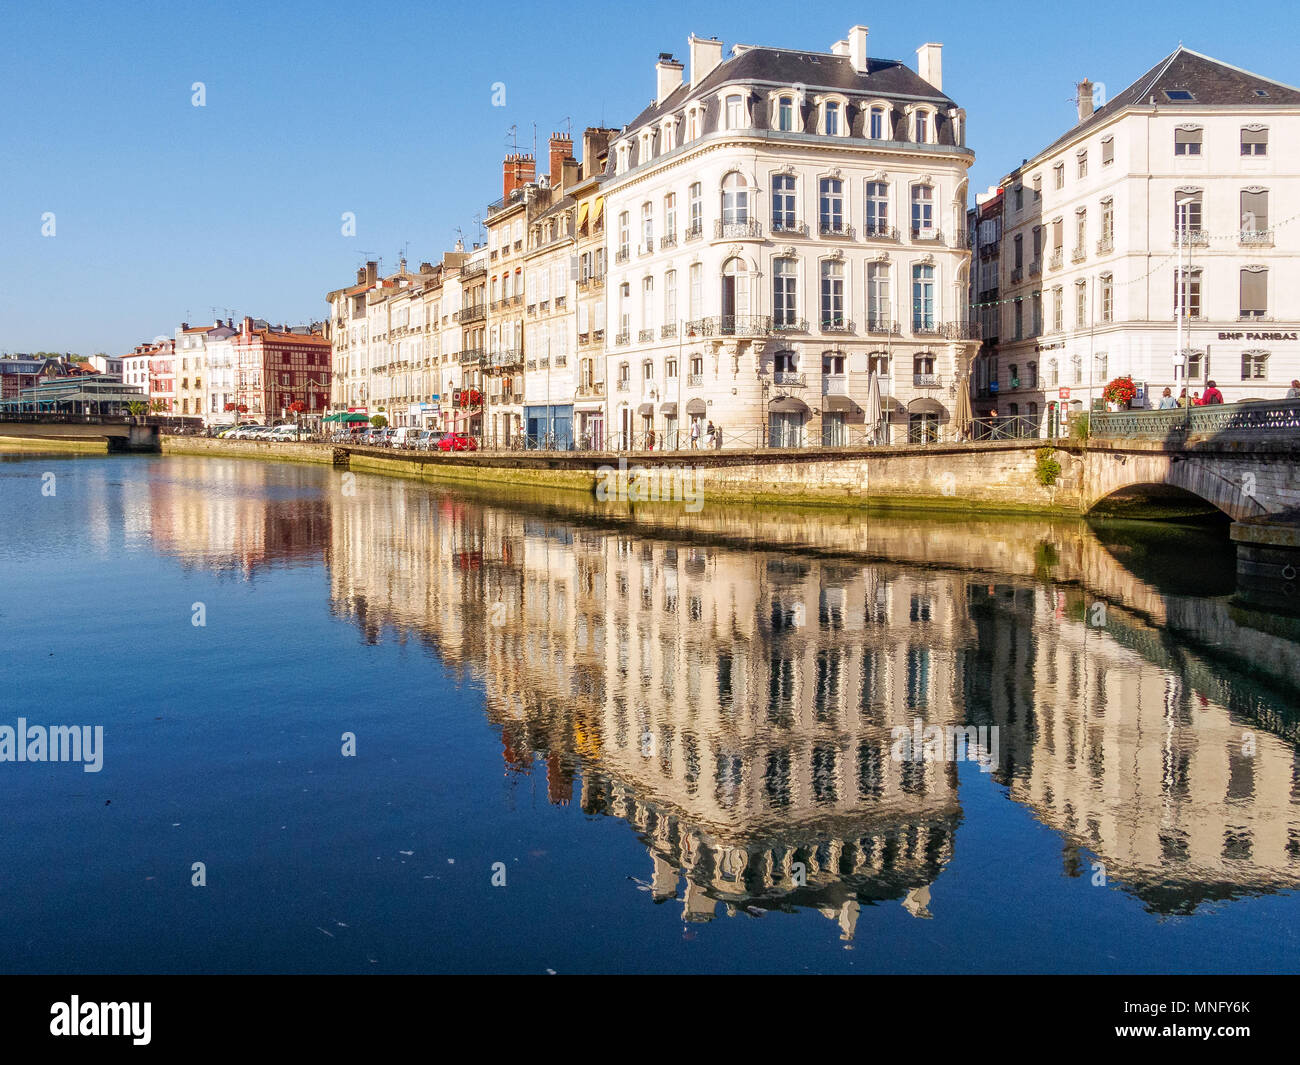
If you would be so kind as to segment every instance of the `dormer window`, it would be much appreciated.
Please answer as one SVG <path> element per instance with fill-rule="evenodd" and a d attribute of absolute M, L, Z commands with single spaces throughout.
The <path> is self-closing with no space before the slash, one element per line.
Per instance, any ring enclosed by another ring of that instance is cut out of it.
<path fill-rule="evenodd" d="M 664 122 L 661 128 L 661 135 L 660 139 L 661 147 L 661 154 L 670 152 L 674 150 L 676 146 L 676 131 L 677 123 L 675 119 L 669 119 Z"/>
<path fill-rule="evenodd" d="M 692 106 L 686 113 L 686 128 L 685 139 L 688 143 L 700 137 L 702 132 L 702 113 L 698 106 Z"/>
<path fill-rule="evenodd" d="M 824 125 L 826 136 L 840 136 L 842 125 L 842 108 L 840 102 L 831 100 L 825 104 Z"/>
<path fill-rule="evenodd" d="M 781 132 L 794 132 L 796 128 L 795 103 L 793 96 L 783 95 L 776 100 L 776 119 L 775 128 Z"/>
<path fill-rule="evenodd" d="M 927 110 L 917 110 L 913 116 L 913 142 L 921 144 L 930 143 L 931 115 Z"/>
<path fill-rule="evenodd" d="M 617 161 L 616 172 L 623 173 L 629 169 L 631 144 L 624 142 L 618 145 L 617 150 Z"/>
<path fill-rule="evenodd" d="M 640 140 L 640 149 L 638 163 L 643 163 L 649 161 L 654 155 L 653 146 L 654 136 L 653 131 L 647 131 L 642 133 Z"/>
<path fill-rule="evenodd" d="M 892 138 L 888 120 L 888 109 L 883 105 L 875 105 L 870 108 L 867 121 L 867 138 L 877 140 L 888 140 Z"/>
<path fill-rule="evenodd" d="M 744 101 L 743 97 L 739 95 L 729 95 L 725 98 L 724 105 L 727 129 L 732 130 L 745 128 L 746 124 Z"/>

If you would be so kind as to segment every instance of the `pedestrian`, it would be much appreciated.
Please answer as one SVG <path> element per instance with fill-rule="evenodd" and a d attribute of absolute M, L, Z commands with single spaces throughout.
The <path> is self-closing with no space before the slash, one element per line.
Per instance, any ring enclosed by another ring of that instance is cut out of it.
<path fill-rule="evenodd" d="M 647 450 L 652 451 L 654 450 L 656 439 L 655 431 L 651 428 L 646 435 L 646 444 Z"/>
<path fill-rule="evenodd" d="M 1157 408 L 1161 410 L 1175 409 L 1179 406 L 1179 402 L 1172 396 L 1171 388 L 1165 387 Z"/>
<path fill-rule="evenodd" d="M 722 431 L 720 425 L 715 427 L 714 434 L 714 445 L 715 449 L 720 449 L 722 444 Z"/>
<path fill-rule="evenodd" d="M 1203 401 L 1199 392 L 1193 393 L 1191 401 L 1192 406 L 1199 406 L 1203 405 Z"/>
<path fill-rule="evenodd" d="M 1291 385 L 1286 395 L 1286 399 L 1300 399 L 1300 379 L 1296 379 L 1291 382 Z"/>
<path fill-rule="evenodd" d="M 1184 386 L 1180 392 L 1177 403 L 1180 408 L 1188 408 L 1190 401 L 1186 388 Z"/>
<path fill-rule="evenodd" d="M 699 446 L 700 428 L 700 422 L 698 418 L 693 418 L 690 427 L 690 447 L 697 450 Z"/>
<path fill-rule="evenodd" d="M 1202 405 L 1224 404 L 1224 399 L 1222 394 L 1217 388 L 1214 380 L 1209 380 L 1204 394 L 1202 398 Z"/>
<path fill-rule="evenodd" d="M 715 429 L 711 420 L 707 423 L 706 434 L 706 448 L 712 449 L 714 446 L 714 441 Z"/>

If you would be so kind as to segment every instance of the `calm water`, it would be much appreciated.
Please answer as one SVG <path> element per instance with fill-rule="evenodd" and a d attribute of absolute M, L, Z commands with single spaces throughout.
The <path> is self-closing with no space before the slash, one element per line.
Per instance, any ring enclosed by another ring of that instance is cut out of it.
<path fill-rule="evenodd" d="M 627 514 L 593 505 L 473 500 L 409 482 L 318 469 L 216 459 L 26 458 L 0 461 L 0 723 L 103 725 L 103 768 L 0 761 L 0 969 L 7 971 L 685 971 L 1296 971 L 1300 901 L 1299 645 L 1290 626 L 1234 600 L 1233 558 L 1220 533 L 1044 521 L 975 521 L 714 509 Z M 899 761 L 893 728 L 983 726 L 977 760 Z"/>

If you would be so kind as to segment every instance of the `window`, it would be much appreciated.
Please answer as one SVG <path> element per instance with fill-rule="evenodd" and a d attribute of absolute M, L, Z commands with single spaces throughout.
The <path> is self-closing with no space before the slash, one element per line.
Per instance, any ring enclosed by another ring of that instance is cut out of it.
<path fill-rule="evenodd" d="M 1081 384 L 1083 381 L 1083 360 L 1081 355 L 1075 355 L 1071 357 L 1071 375 L 1073 384 Z"/>
<path fill-rule="evenodd" d="M 1114 227 L 1114 205 L 1112 197 L 1101 200 L 1101 241 L 1108 246 L 1113 243 Z"/>
<path fill-rule="evenodd" d="M 842 110 L 840 102 L 834 101 L 828 101 L 824 106 L 824 133 L 829 136 L 840 136 L 842 132 L 841 125 Z"/>
<path fill-rule="evenodd" d="M 678 375 L 678 363 L 676 359 L 671 357 L 666 360 L 665 369 L 665 377 L 669 379 L 675 379 Z"/>
<path fill-rule="evenodd" d="M 844 291 L 843 266 L 839 261 L 827 260 L 821 263 L 821 310 L 822 328 L 843 328 L 845 324 L 844 311 Z"/>
<path fill-rule="evenodd" d="M 1054 166 L 1053 170 L 1054 182 L 1054 188 L 1059 190 L 1063 188 L 1065 183 L 1065 164 L 1061 163 Z"/>
<path fill-rule="evenodd" d="M 669 193 L 664 198 L 664 214 L 665 218 L 664 229 L 664 234 L 665 238 L 675 238 L 676 232 L 676 198 L 674 193 Z"/>
<path fill-rule="evenodd" d="M 1181 282 L 1178 275 L 1175 276 L 1175 314 L 1179 312 L 1180 296 L 1181 289 L 1182 314 L 1190 318 L 1199 318 L 1201 314 L 1201 271 L 1196 268 L 1182 271 Z"/>
<path fill-rule="evenodd" d="M 794 231 L 797 227 L 796 178 L 792 175 L 774 175 L 772 182 L 772 229 L 773 233 Z"/>
<path fill-rule="evenodd" d="M 1031 361 L 1026 364 L 1026 370 L 1025 387 L 1032 389 L 1038 387 L 1038 367 L 1036 362 Z"/>
<path fill-rule="evenodd" d="M 914 115 L 914 143 L 929 143 L 929 112 L 924 110 L 917 110 Z"/>
<path fill-rule="evenodd" d="M 744 119 L 744 101 L 740 95 L 728 95 L 725 100 L 725 110 L 727 129 L 733 130 L 743 128 L 745 124 Z"/>
<path fill-rule="evenodd" d="M 777 99 L 776 114 L 776 129 L 783 132 L 793 132 L 795 128 L 795 104 L 792 96 L 782 96 Z"/>
<path fill-rule="evenodd" d="M 689 216 L 689 228 L 687 232 L 698 235 L 702 230 L 702 184 L 697 182 L 690 185 L 688 206 Z"/>
<path fill-rule="evenodd" d="M 1052 246 L 1054 255 L 1062 253 L 1063 249 L 1063 220 L 1057 219 L 1051 223 Z"/>
<path fill-rule="evenodd" d="M 1102 322 L 1107 323 L 1113 321 L 1113 275 L 1107 273 L 1101 275 L 1099 279 L 1100 297 L 1100 314 Z"/>
<path fill-rule="evenodd" d="M 1042 333 L 1043 320 L 1042 307 L 1042 292 L 1033 292 L 1031 300 L 1031 322 L 1033 333 L 1030 335 L 1037 336 Z"/>
<path fill-rule="evenodd" d="M 675 139 L 677 124 L 675 120 L 668 120 L 663 125 L 661 129 L 661 152 L 666 153 L 672 151 L 675 147 Z"/>
<path fill-rule="evenodd" d="M 1064 310 L 1063 289 L 1060 285 L 1052 289 L 1053 305 L 1053 332 L 1063 332 Z"/>
<path fill-rule="evenodd" d="M 654 379 L 654 362 L 648 359 L 643 361 L 643 381 L 651 383 Z"/>
<path fill-rule="evenodd" d="M 1023 336 L 1023 299 L 1016 299 L 1013 304 L 1014 310 L 1014 339 L 1021 339 Z"/>
<path fill-rule="evenodd" d="M 1191 91 L 1184 89 L 1168 89 L 1163 91 L 1166 99 L 1172 102 L 1191 102 L 1195 100 L 1195 96 Z"/>
<path fill-rule="evenodd" d="M 1253 350 L 1242 352 L 1242 368 L 1241 377 L 1242 381 L 1255 380 L 1266 380 L 1269 353 L 1264 351 Z"/>
<path fill-rule="evenodd" d="M 701 134 L 701 111 L 697 108 L 691 108 L 686 115 L 686 134 L 685 138 L 688 142 L 697 139 Z"/>
<path fill-rule="evenodd" d="M 1176 156 L 1201 156 L 1203 130 L 1198 128 L 1193 129 L 1175 129 L 1175 145 L 1174 150 Z"/>
<path fill-rule="evenodd" d="M 797 319 L 797 261 L 789 258 L 775 259 L 773 271 L 773 311 L 774 323 L 778 328 L 795 326 Z"/>
<path fill-rule="evenodd" d="M 734 329 L 737 317 L 744 317 L 748 315 L 749 278 L 747 265 L 743 259 L 732 257 L 723 265 L 721 300 L 721 312 L 724 320 L 723 331 L 728 332 L 728 323 Z"/>
<path fill-rule="evenodd" d="M 1041 260 L 1042 250 L 1042 230 L 1041 226 L 1035 226 L 1032 228 L 1033 246 L 1033 255 L 1032 262 L 1037 263 Z"/>
<path fill-rule="evenodd" d="M 675 270 L 669 270 L 665 272 L 664 299 L 664 324 L 669 325 L 674 324 L 678 321 L 677 312 L 677 274 Z"/>
<path fill-rule="evenodd" d="M 1081 328 L 1087 325 L 1087 292 L 1086 281 L 1080 280 L 1075 283 L 1075 323 L 1077 328 Z"/>
<path fill-rule="evenodd" d="M 1243 233 L 1266 233 L 1269 229 L 1269 192 L 1263 189 L 1249 189 L 1242 191 L 1240 198 L 1241 214 L 1241 228 Z"/>
<path fill-rule="evenodd" d="M 748 222 L 748 189 L 742 175 L 734 171 L 725 176 L 722 186 L 722 224 L 734 224 Z"/>
<path fill-rule="evenodd" d="M 884 182 L 868 182 L 866 186 L 865 216 L 866 236 L 885 236 L 889 234 L 888 184 Z"/>
<path fill-rule="evenodd" d="M 643 204 L 641 211 L 641 250 L 643 254 L 653 251 L 654 247 L 653 228 L 653 205 L 648 201 Z"/>
<path fill-rule="evenodd" d="M 886 110 L 882 107 L 872 107 L 869 113 L 868 122 L 868 135 L 869 139 L 881 140 L 888 139 L 886 123 Z"/>
<path fill-rule="evenodd" d="M 1060 380 L 1059 362 L 1054 358 L 1049 360 L 1048 367 L 1048 383 L 1050 387 L 1058 387 Z"/>
<path fill-rule="evenodd" d="M 642 318 L 642 328 L 647 331 L 654 328 L 654 280 L 648 277 L 643 280 Z"/>
<path fill-rule="evenodd" d="M 1019 270 L 1023 268 L 1023 234 L 1017 234 L 1013 239 L 1014 256 L 1013 257 L 1013 268 Z"/>
<path fill-rule="evenodd" d="M 630 221 L 628 212 L 621 212 L 618 221 L 618 257 L 622 260 L 628 259 L 630 243 Z"/>
<path fill-rule="evenodd" d="M 1268 144 L 1268 128 L 1256 127 L 1246 127 L 1241 130 L 1241 143 L 1240 151 L 1242 156 L 1266 156 Z"/>
<path fill-rule="evenodd" d="M 890 283 L 889 264 L 876 262 L 867 264 L 867 303 L 868 329 L 878 331 L 889 330 L 891 326 L 892 309 L 890 295 Z"/>
<path fill-rule="evenodd" d="M 819 182 L 819 224 L 821 235 L 845 234 L 845 223 L 843 211 L 843 181 L 836 178 L 822 178 Z"/>
<path fill-rule="evenodd" d="M 1010 380 L 1010 388 L 1015 389 L 1020 388 L 1020 383 L 1017 364 L 1013 363 L 1008 365 L 1008 372 Z"/>
<path fill-rule="evenodd" d="M 1023 185 L 1016 185 L 1013 190 L 1014 211 L 1019 212 L 1023 210 Z"/>
<path fill-rule="evenodd" d="M 1086 150 L 1078 151 L 1076 156 L 1077 168 L 1077 177 L 1081 179 L 1087 177 L 1088 169 L 1088 154 Z"/>
<path fill-rule="evenodd" d="M 1086 219 L 1086 209 L 1081 208 L 1076 211 L 1076 242 L 1075 244 L 1076 252 L 1081 252 L 1085 249 L 1087 228 Z"/>
<path fill-rule="evenodd" d="M 699 319 L 702 307 L 702 264 L 695 263 L 690 266 L 689 273 L 689 315 L 691 319 Z"/>
<path fill-rule="evenodd" d="M 913 266 L 912 273 L 913 330 L 933 330 L 935 323 L 934 292 L 934 267 L 927 264 L 918 264 Z"/>
<path fill-rule="evenodd" d="M 913 186 L 911 194 L 911 226 L 913 238 L 930 238 L 933 234 L 933 190 L 931 186 L 922 184 Z"/>
<path fill-rule="evenodd" d="M 1108 353 L 1102 352 L 1094 355 L 1094 380 L 1105 381 L 1108 377 Z"/>
<path fill-rule="evenodd" d="M 625 283 L 620 286 L 619 317 L 619 335 L 625 343 L 630 334 L 630 284 Z"/>
<path fill-rule="evenodd" d="M 1175 192 L 1175 232 L 1189 236 L 1199 234 L 1202 229 L 1202 193 Z"/>
<path fill-rule="evenodd" d="M 868 369 L 870 373 L 875 373 L 883 377 L 888 377 L 890 373 L 890 355 L 886 352 L 874 352 L 868 355 Z"/>
<path fill-rule="evenodd" d="M 822 371 L 824 375 L 831 375 L 840 376 L 844 374 L 844 357 L 841 353 L 827 352 L 822 356 Z"/>
<path fill-rule="evenodd" d="M 1266 268 L 1252 267 L 1240 270 L 1240 318 L 1262 318 L 1267 316 L 1267 288 L 1268 272 Z"/>
<path fill-rule="evenodd" d="M 1114 160 L 1114 137 L 1106 137 L 1101 141 L 1102 165 L 1105 166 L 1112 164 Z"/>

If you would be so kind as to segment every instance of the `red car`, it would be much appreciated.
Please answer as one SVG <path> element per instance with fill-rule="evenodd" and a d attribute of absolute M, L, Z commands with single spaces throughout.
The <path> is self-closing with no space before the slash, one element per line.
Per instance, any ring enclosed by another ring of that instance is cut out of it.
<path fill-rule="evenodd" d="M 444 434 L 437 444 L 439 450 L 447 452 L 458 451 L 477 451 L 477 445 L 475 439 L 467 434 L 458 432 L 450 432 Z"/>

